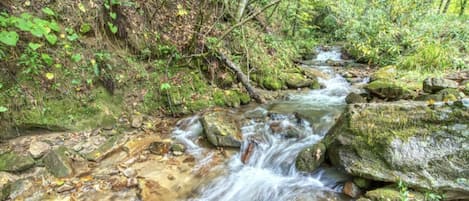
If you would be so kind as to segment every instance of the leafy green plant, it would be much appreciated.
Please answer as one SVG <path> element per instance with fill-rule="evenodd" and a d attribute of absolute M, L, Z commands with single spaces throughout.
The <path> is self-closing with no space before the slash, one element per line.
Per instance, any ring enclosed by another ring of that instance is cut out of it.
<path fill-rule="evenodd" d="M 27 74 L 31 73 L 37 75 L 39 75 L 40 71 L 44 66 L 42 61 L 41 56 L 37 51 L 42 45 L 37 43 L 34 43 L 30 42 L 24 53 L 20 56 L 18 64 L 25 66 L 27 68 L 22 72 Z"/>
<path fill-rule="evenodd" d="M 400 195 L 400 200 L 403 201 L 409 201 L 409 193 L 408 188 L 406 183 L 400 180 L 399 179 L 398 186 L 398 187 Z"/>
<path fill-rule="evenodd" d="M 5 106 L 0 106 L 0 113 L 3 113 L 8 111 L 8 108 L 4 107 Z"/>
<path fill-rule="evenodd" d="M 443 196 L 437 193 L 433 192 L 426 192 L 425 195 L 425 200 L 428 201 L 438 201 L 443 200 Z"/>
<path fill-rule="evenodd" d="M 1 42 L 6 45 L 11 46 L 16 46 L 17 43 L 19 39 L 19 35 L 16 32 L 12 31 L 1 31 L 0 34 L 0 42 Z"/>

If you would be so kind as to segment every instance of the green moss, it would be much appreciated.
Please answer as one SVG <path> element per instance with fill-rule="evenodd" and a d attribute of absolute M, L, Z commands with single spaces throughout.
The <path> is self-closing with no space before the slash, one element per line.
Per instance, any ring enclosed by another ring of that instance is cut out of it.
<path fill-rule="evenodd" d="M 34 166 L 35 162 L 34 161 L 31 157 L 18 155 L 12 152 L 8 153 L 0 154 L 0 171 L 4 171 L 13 172 L 23 171 L 30 168 Z"/>
<path fill-rule="evenodd" d="M 400 83 L 395 81 L 380 79 L 382 80 L 377 80 L 372 82 L 365 87 L 368 90 L 372 93 L 377 95 L 382 98 L 397 99 L 414 97 L 416 94 L 415 92 L 406 87 L 404 83 Z"/>
<path fill-rule="evenodd" d="M 266 76 L 262 81 L 262 86 L 267 89 L 270 90 L 279 90 L 283 87 L 284 83 L 279 79 L 274 78 L 270 76 Z"/>

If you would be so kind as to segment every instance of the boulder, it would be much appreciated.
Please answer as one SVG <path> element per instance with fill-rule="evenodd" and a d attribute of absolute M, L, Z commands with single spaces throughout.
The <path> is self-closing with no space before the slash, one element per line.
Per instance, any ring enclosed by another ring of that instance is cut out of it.
<path fill-rule="evenodd" d="M 458 88 L 458 83 L 455 81 L 447 79 L 442 78 L 430 77 L 428 78 L 426 78 L 423 82 L 423 88 L 424 92 L 431 93 L 435 93 L 443 89 L 450 88 Z"/>
<path fill-rule="evenodd" d="M 314 88 L 319 88 L 319 84 L 317 80 L 317 78 L 312 79 L 306 77 L 301 74 L 297 73 L 286 73 L 284 77 L 287 87 L 291 89 L 295 89 L 307 87 Z"/>
<path fill-rule="evenodd" d="M 465 94 L 457 89 L 450 88 L 446 88 L 437 92 L 436 94 L 423 94 L 416 98 L 415 100 L 423 101 L 427 101 L 431 100 L 436 101 L 446 101 L 444 102 L 452 101 L 456 101 L 456 100 L 465 96 Z"/>
<path fill-rule="evenodd" d="M 205 134 L 209 142 L 215 146 L 224 147 L 235 147 L 237 148 L 241 146 L 242 140 L 241 132 L 239 127 L 239 123 L 233 114 L 226 110 L 219 110 L 217 111 L 212 111 L 208 112 L 201 117 L 201 121 L 204 129 Z"/>
<path fill-rule="evenodd" d="M 309 147 L 302 150 L 297 156 L 295 164 L 297 169 L 301 171 L 308 172 L 312 172 L 315 170 L 324 162 L 326 150 L 326 146 L 323 143 L 319 142 Z"/>
<path fill-rule="evenodd" d="M 33 159 L 29 156 L 18 155 L 18 154 L 12 152 L 8 152 L 6 153 L 0 154 L 0 171 L 14 172 L 18 172 L 26 170 L 34 166 L 35 163 Z"/>
<path fill-rule="evenodd" d="M 361 103 L 365 103 L 367 102 L 366 98 L 359 94 L 353 92 L 346 96 L 345 100 L 347 104 Z"/>
<path fill-rule="evenodd" d="M 71 151 L 66 148 L 67 147 L 62 146 L 58 148 L 49 152 L 48 154 L 44 156 L 43 161 L 44 164 L 48 171 L 54 176 L 59 178 L 68 177 L 72 176 L 74 172 L 71 159 L 68 156 L 70 155 Z"/>
<path fill-rule="evenodd" d="M 330 76 L 323 72 L 315 68 L 309 67 L 303 67 L 302 69 L 305 76 L 312 79 L 322 78 L 323 79 L 330 79 Z"/>
<path fill-rule="evenodd" d="M 411 98 L 415 96 L 415 92 L 409 89 L 402 84 L 391 80 L 380 79 L 382 80 L 376 80 L 372 82 L 365 86 L 365 89 L 369 91 L 370 93 L 379 97 L 380 98 L 394 100 Z"/>
<path fill-rule="evenodd" d="M 329 158 L 332 163 L 345 169 L 349 174 L 377 181 L 392 182 L 402 181 L 413 187 L 421 189 L 430 189 L 451 194 L 460 199 L 469 199 L 469 186 L 465 178 L 469 177 L 468 165 L 469 159 L 469 110 L 461 104 L 428 105 L 424 102 L 405 101 L 398 102 L 349 105 L 344 113 L 330 130 L 324 140 L 327 148 Z"/>

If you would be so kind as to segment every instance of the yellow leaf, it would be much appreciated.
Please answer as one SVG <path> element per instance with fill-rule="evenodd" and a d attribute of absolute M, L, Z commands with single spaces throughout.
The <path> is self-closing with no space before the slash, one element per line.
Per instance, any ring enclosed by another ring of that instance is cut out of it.
<path fill-rule="evenodd" d="M 55 77 L 53 73 L 46 73 L 45 75 L 48 80 L 51 80 L 55 78 L 53 77 Z"/>
<path fill-rule="evenodd" d="M 78 6 L 79 10 L 83 12 L 84 14 L 86 11 L 86 10 L 85 6 L 81 3 L 79 3 Z"/>

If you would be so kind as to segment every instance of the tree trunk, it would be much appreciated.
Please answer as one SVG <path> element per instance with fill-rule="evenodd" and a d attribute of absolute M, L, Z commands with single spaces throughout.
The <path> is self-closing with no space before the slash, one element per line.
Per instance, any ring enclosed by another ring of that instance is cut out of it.
<path fill-rule="evenodd" d="M 461 0 L 461 4 L 459 16 L 463 16 L 465 11 L 466 3 L 467 5 L 467 0 Z"/>
<path fill-rule="evenodd" d="M 216 50 L 215 53 L 219 56 L 220 60 L 226 64 L 237 76 L 238 80 L 241 82 L 248 92 L 251 98 L 252 98 L 257 101 L 255 102 L 261 103 L 261 104 L 266 102 L 255 90 L 249 82 L 249 80 L 247 77 L 237 65 L 228 58 L 225 54 L 220 51 Z"/>
<path fill-rule="evenodd" d="M 244 13 L 245 10 L 248 4 L 248 0 L 241 0 L 239 4 L 238 10 L 236 18 L 236 22 L 240 22 Z"/>
<path fill-rule="evenodd" d="M 444 0 L 440 0 L 440 3 L 438 9 L 438 14 L 442 12 L 442 7 L 444 3 Z"/>
<path fill-rule="evenodd" d="M 445 7 L 443 11 L 443 13 L 447 13 L 447 11 L 451 2 L 451 0 L 447 0 Z"/>

